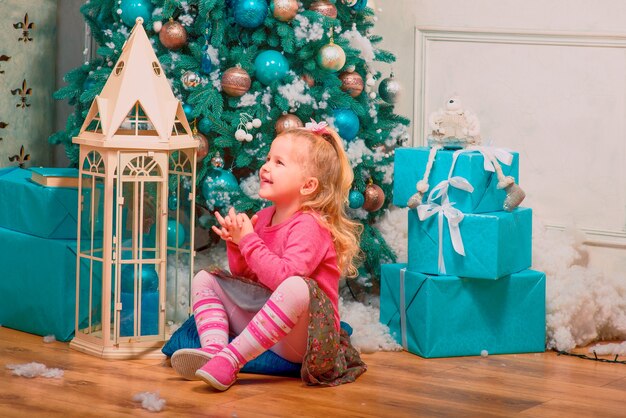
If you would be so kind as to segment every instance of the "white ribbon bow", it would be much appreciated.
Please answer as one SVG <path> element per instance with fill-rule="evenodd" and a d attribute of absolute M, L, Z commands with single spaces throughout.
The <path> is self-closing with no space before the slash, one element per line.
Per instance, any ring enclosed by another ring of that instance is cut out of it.
<path fill-rule="evenodd" d="M 437 199 L 441 198 L 442 203 L 448 196 L 448 190 L 450 186 L 472 193 L 474 189 L 472 185 L 465 178 L 458 176 L 454 176 L 446 180 L 442 181 L 435 186 L 431 191 L 428 196 L 427 203 L 433 202 Z"/>
<path fill-rule="evenodd" d="M 453 157 L 453 163 L 452 163 L 449 176 L 450 174 L 451 176 L 455 166 L 456 160 L 461 153 L 476 151 L 480 152 L 483 156 L 484 162 L 484 170 L 492 172 L 495 172 L 493 161 L 499 161 L 503 164 L 509 166 L 512 164 L 513 156 L 510 152 L 502 148 L 490 146 L 484 146 L 472 145 L 454 152 Z"/>
<path fill-rule="evenodd" d="M 448 220 L 449 232 L 453 247 L 456 253 L 465 256 L 465 252 L 459 225 L 465 215 L 460 211 L 452 206 L 445 195 L 441 205 L 431 201 L 429 203 L 421 205 L 417 207 L 417 212 L 419 219 L 423 221 L 436 214 L 438 215 L 438 238 L 439 242 L 438 255 L 438 269 L 440 274 L 446 274 L 445 264 L 443 254 L 443 220 L 444 216 Z"/>

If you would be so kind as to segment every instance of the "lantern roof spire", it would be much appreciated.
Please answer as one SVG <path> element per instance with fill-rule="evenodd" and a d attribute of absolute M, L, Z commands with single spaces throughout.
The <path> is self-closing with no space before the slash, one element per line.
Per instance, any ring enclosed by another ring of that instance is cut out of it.
<path fill-rule="evenodd" d="M 193 135 L 179 100 L 175 97 L 165 74 L 152 47 L 151 43 L 142 25 L 143 19 L 138 17 L 129 37 L 125 43 L 121 54 L 100 94 L 96 96 L 81 129 L 81 136 L 85 131 L 97 133 L 103 141 L 112 140 L 116 135 L 140 135 L 144 138 L 152 136 L 157 137 L 159 142 L 167 141 L 174 136 L 185 136 L 187 140 Z"/>

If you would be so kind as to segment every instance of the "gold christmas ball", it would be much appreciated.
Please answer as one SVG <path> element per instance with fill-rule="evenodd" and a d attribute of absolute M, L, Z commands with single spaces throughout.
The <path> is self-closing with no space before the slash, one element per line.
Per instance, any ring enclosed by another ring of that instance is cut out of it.
<path fill-rule="evenodd" d="M 291 129 L 302 127 L 304 126 L 303 122 L 295 115 L 291 114 L 286 114 L 288 115 L 283 115 L 278 118 L 275 125 L 275 131 L 277 135 L 284 131 Z"/>
<path fill-rule="evenodd" d="M 354 6 L 357 2 L 359 0 L 342 0 L 342 3 L 350 7 Z"/>
<path fill-rule="evenodd" d="M 298 0 L 273 0 L 273 16 L 278 20 L 283 22 L 287 22 L 293 19 L 297 15 L 298 9 Z"/>
<path fill-rule="evenodd" d="M 369 184 L 366 188 L 363 194 L 364 196 L 364 203 L 362 206 L 363 209 L 369 212 L 373 212 L 379 210 L 383 205 L 385 200 L 385 196 L 383 191 L 378 185 L 374 184 Z"/>
<path fill-rule="evenodd" d="M 311 76 L 307 74 L 303 74 L 301 77 L 306 83 L 309 87 L 313 87 L 315 85 L 315 81 Z"/>
<path fill-rule="evenodd" d="M 206 136 L 201 133 L 197 132 L 195 132 L 193 136 L 193 138 L 199 141 L 199 145 L 197 151 L 197 161 L 199 162 L 207 156 L 209 149 L 208 138 L 207 140 Z"/>
<path fill-rule="evenodd" d="M 360 95 L 364 88 L 364 81 L 360 74 L 356 72 L 349 72 L 345 71 L 340 74 L 338 78 L 342 81 L 341 88 L 342 90 L 348 92 L 352 97 L 356 97 Z"/>
<path fill-rule="evenodd" d="M 332 71 L 338 71 L 344 66 L 346 61 L 346 57 L 345 53 L 341 47 L 332 42 L 326 45 L 325 45 L 318 51 L 317 58 L 317 62 L 319 66 L 325 69 Z"/>
<path fill-rule="evenodd" d="M 309 10 L 314 11 L 331 18 L 337 18 L 337 10 L 335 5 L 327 0 L 317 0 L 310 5 Z"/>
<path fill-rule="evenodd" d="M 247 72 L 247 71 L 239 67 L 233 67 L 228 69 L 223 73 L 221 81 L 222 89 L 226 94 L 232 97 L 239 97 L 245 94 L 250 89 L 251 83 L 251 78 Z"/>
<path fill-rule="evenodd" d="M 187 41 L 187 32 L 183 25 L 178 22 L 174 21 L 171 19 L 166 23 L 164 24 L 159 34 L 159 39 L 163 46 L 171 50 L 177 50 L 181 48 L 186 45 Z"/>

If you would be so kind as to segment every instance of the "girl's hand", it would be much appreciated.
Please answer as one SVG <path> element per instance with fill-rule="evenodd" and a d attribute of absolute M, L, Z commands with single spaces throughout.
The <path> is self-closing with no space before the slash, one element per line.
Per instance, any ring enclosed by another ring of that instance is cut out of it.
<path fill-rule="evenodd" d="M 241 228 L 241 225 L 238 219 L 239 214 L 235 211 L 234 206 L 229 209 L 228 215 L 226 219 L 226 222 L 229 228 L 236 227 Z"/>
<path fill-rule="evenodd" d="M 228 214 L 226 219 L 222 217 L 220 213 L 216 211 L 214 214 L 221 228 L 219 228 L 216 226 L 212 226 L 212 230 L 219 236 L 224 240 L 228 241 L 232 241 L 232 237 L 228 227 L 231 223 Z M 227 221 L 228 218 L 228 223 Z"/>
<path fill-rule="evenodd" d="M 233 243 L 238 244 L 243 237 L 254 231 L 254 226 L 259 218 L 256 214 L 250 219 L 246 214 L 242 213 L 237 214 L 233 207 L 231 208 L 226 218 L 222 217 L 219 212 L 215 212 L 216 218 L 221 227 L 212 226 L 212 230 L 224 240 L 233 242 Z"/>
<path fill-rule="evenodd" d="M 258 218 L 255 214 L 251 220 L 245 213 L 241 213 L 237 214 L 235 222 L 235 227 L 229 230 L 231 237 L 232 242 L 238 245 L 241 240 L 247 235 L 254 232 L 254 226 Z"/>

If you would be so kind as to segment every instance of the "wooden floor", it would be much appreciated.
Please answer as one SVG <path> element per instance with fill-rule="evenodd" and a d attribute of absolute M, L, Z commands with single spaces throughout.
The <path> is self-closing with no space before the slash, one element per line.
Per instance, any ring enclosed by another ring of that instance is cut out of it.
<path fill-rule="evenodd" d="M 224 393 L 212 392 L 203 382 L 183 381 L 161 360 L 105 361 L 71 350 L 65 342 L 44 343 L 43 338 L 0 327 L 0 417 L 95 417 L 156 416 L 131 399 L 138 392 L 158 392 L 167 404 L 159 416 L 186 417 L 274 417 L 278 416 L 297 417 L 448 417 L 626 417 L 626 365 L 595 362 L 553 353 L 436 359 L 424 359 L 405 352 L 384 352 L 362 355 L 369 369 L 357 382 L 333 388 L 305 387 L 298 379 L 241 374 L 238 383 Z M 34 361 L 65 370 L 64 377 L 60 379 L 38 377 L 33 379 L 15 376 L 5 365 L 30 363 Z"/>

